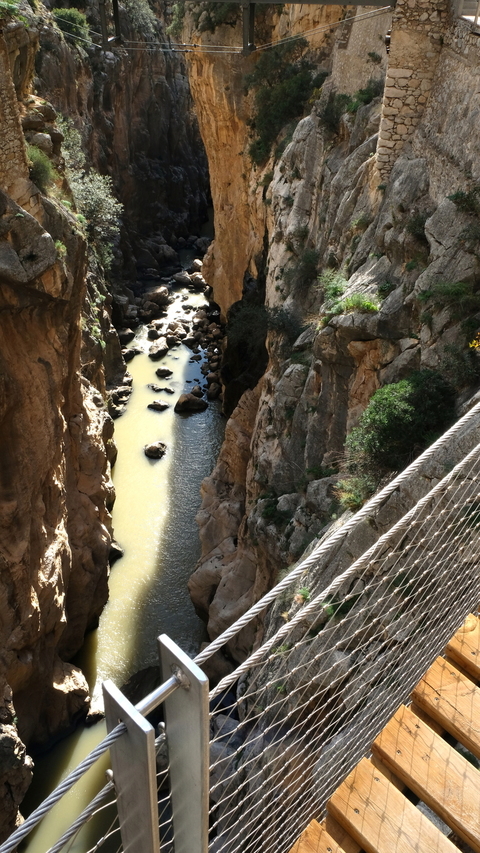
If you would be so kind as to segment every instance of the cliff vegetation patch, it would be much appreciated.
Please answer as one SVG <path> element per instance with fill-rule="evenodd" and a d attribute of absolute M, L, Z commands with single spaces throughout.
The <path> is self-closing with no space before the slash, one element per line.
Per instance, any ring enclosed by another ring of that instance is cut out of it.
<path fill-rule="evenodd" d="M 58 123 L 64 135 L 63 151 L 66 167 L 66 172 L 73 198 L 79 214 L 78 219 L 84 225 L 88 237 L 103 266 L 108 269 L 113 261 L 112 247 L 120 232 L 120 218 L 124 207 L 114 196 L 112 179 L 91 169 L 87 172 L 85 168 L 85 156 L 82 149 L 80 134 L 71 121 L 59 119 Z"/>
<path fill-rule="evenodd" d="M 358 426 L 351 431 L 346 440 L 346 469 L 352 476 L 351 480 L 340 482 L 339 496 L 341 501 L 352 508 L 352 494 L 357 493 L 359 501 L 363 501 L 374 489 L 386 474 L 403 468 L 451 424 L 455 416 L 455 391 L 451 384 L 437 371 L 425 369 L 414 372 L 407 378 L 383 387 L 376 391 L 362 415 Z M 341 492 L 347 489 L 351 492 L 347 497 Z"/>
<path fill-rule="evenodd" d="M 75 41 L 84 41 L 89 39 L 89 28 L 85 14 L 75 7 L 69 8 L 54 8 L 52 12 L 55 22 L 64 35 Z"/>
<path fill-rule="evenodd" d="M 254 90 L 254 114 L 250 124 L 254 137 L 249 150 L 252 161 L 258 165 L 263 164 L 269 156 L 273 144 L 282 128 L 295 118 L 301 117 L 314 89 L 320 87 L 327 75 L 325 71 L 314 75 L 314 65 L 301 55 L 308 45 L 304 38 L 297 41 L 280 44 L 271 50 L 266 50 L 261 53 L 251 74 L 247 75 L 245 79 L 246 91 Z"/>
<path fill-rule="evenodd" d="M 208 31 L 213 33 L 217 27 L 226 24 L 230 26 L 235 26 L 240 14 L 240 5 L 233 3 L 224 3 L 207 2 L 196 4 L 192 10 L 192 14 L 195 25 L 199 32 L 203 32 Z"/>

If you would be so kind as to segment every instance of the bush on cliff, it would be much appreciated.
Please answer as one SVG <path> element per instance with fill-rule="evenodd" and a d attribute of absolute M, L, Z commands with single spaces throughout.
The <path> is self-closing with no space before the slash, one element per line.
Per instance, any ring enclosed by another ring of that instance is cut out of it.
<path fill-rule="evenodd" d="M 55 22 L 62 32 L 68 37 L 81 42 L 89 39 L 89 29 L 85 14 L 75 7 L 70 8 L 54 8 L 52 12 Z"/>
<path fill-rule="evenodd" d="M 308 45 L 304 38 L 294 42 L 281 43 L 273 49 L 261 53 L 251 74 L 247 75 L 245 79 L 246 91 L 254 90 L 254 114 L 251 125 L 255 137 L 248 152 L 257 165 L 264 163 L 269 155 L 274 141 L 283 127 L 293 119 L 301 116 L 314 88 L 319 87 L 325 78 L 326 73 L 313 75 L 314 66 L 300 55 Z"/>
<path fill-rule="evenodd" d="M 437 371 L 425 369 L 414 372 L 407 378 L 379 389 L 373 396 L 362 415 L 358 426 L 351 431 L 346 441 L 347 467 L 354 474 L 375 472 L 379 478 L 389 471 L 401 469 L 417 454 L 426 448 L 454 419 L 455 390 Z"/>
<path fill-rule="evenodd" d="M 55 175 L 55 171 L 52 163 L 46 154 L 35 145 L 27 145 L 27 154 L 30 164 L 29 170 L 31 179 L 41 192 L 45 194 L 52 183 Z"/>

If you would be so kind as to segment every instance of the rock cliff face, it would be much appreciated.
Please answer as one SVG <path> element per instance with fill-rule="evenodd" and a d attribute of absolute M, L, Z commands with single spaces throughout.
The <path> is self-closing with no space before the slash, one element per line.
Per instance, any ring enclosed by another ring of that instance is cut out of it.
<path fill-rule="evenodd" d="M 35 61 L 35 85 L 37 95 L 46 98 L 62 116 L 70 118 L 80 132 L 89 165 L 112 177 L 116 196 L 124 205 L 121 251 L 117 256 L 119 274 L 134 277 L 136 271 L 157 270 L 176 257 L 171 245 L 191 234 L 197 234 L 207 218 L 208 192 L 208 168 L 189 89 L 185 66 L 180 55 L 158 48 L 166 39 L 162 22 L 163 8 L 159 2 L 155 7 L 156 18 L 151 11 L 145 21 L 122 8 L 120 21 L 123 43 L 112 52 L 103 53 L 99 46 L 65 38 L 50 15 L 42 16 L 38 50 Z M 93 33 L 100 31 L 95 5 L 87 2 L 86 11 Z"/>
<path fill-rule="evenodd" d="M 124 372 L 119 343 L 110 322 L 112 300 L 95 257 L 88 257 L 86 239 L 76 217 L 68 211 L 69 186 L 59 180 L 47 199 L 30 180 L 24 133 L 63 174 L 62 133 L 56 121 L 59 113 L 73 121 L 80 133 L 88 165 L 114 177 L 114 188 L 125 203 L 124 228 L 114 255 L 118 270 L 126 277 L 149 270 L 151 276 L 177 256 L 171 244 L 198 231 L 207 211 L 208 171 L 192 108 L 184 67 L 172 54 L 135 49 L 104 55 L 98 47 L 66 40 L 45 8 L 38 4 L 34 13 L 27 8 L 28 26 L 14 20 L 6 21 L 0 43 L 0 305 L 0 650 L 0 839 L 13 830 L 33 766 L 24 748 L 40 748 L 71 728 L 88 707 L 88 687 L 82 672 L 69 662 L 81 646 L 86 631 L 95 626 L 107 598 L 108 559 L 112 532 L 109 512 L 114 499 L 109 466 L 115 454 L 112 421 L 106 411 L 106 383 L 120 379 Z M 144 39 L 145 20 L 122 19 L 124 37 Z M 163 39 L 161 24 L 151 15 L 149 39 Z"/>
<path fill-rule="evenodd" d="M 480 58 L 467 22 L 448 20 L 442 4 L 428 3 L 432 32 L 424 24 L 425 8 L 408 7 L 426 37 L 434 40 L 435 81 L 425 78 L 423 65 L 412 71 L 415 53 L 405 34 L 403 3 L 395 15 L 392 32 L 396 69 L 387 70 L 387 91 L 360 104 L 334 96 L 356 93 L 367 81 L 369 56 L 377 69 L 383 63 L 378 18 L 370 26 L 363 21 L 363 58 L 351 67 L 362 68 L 363 79 L 349 73 L 349 51 L 355 49 L 355 21 L 349 45 L 343 46 L 339 30 L 330 57 L 321 61 L 331 73 L 309 115 L 299 122 L 284 153 L 259 168 L 245 162 L 240 212 L 248 207 L 257 244 L 234 263 L 231 247 L 233 228 L 218 232 L 210 254 L 211 276 L 224 311 L 239 297 L 245 272 L 255 277 L 263 244 L 268 366 L 256 389 L 246 393 L 231 416 L 219 464 L 207 483 L 199 521 L 204 553 L 191 582 L 192 597 L 213 638 L 275 582 L 279 572 L 298 559 L 309 544 L 322 536 L 341 511 L 336 488 L 345 439 L 377 387 L 400 380 L 418 368 L 434 368 L 455 385 L 462 402 L 478 384 L 478 364 L 468 345 L 479 329 L 477 300 L 461 312 L 435 296 L 437 283 L 461 281 L 476 293 L 478 278 L 478 209 L 474 202 L 478 177 L 477 137 L 471 130 L 475 107 L 467 95 L 473 85 Z M 224 197 L 223 211 L 227 210 L 232 176 L 225 177 L 214 167 L 218 138 L 201 126 L 210 162 L 214 200 Z M 382 120 L 382 146 L 389 141 L 388 109 L 394 109 L 396 131 L 405 115 L 403 148 L 395 143 L 396 159 L 379 154 L 378 133 Z M 194 57 L 192 86 L 201 113 L 210 110 L 211 86 L 201 87 L 200 57 Z M 240 431 L 249 446 L 236 467 L 225 468 L 229 437 Z M 244 101 L 234 109 L 232 151 L 249 136 L 238 120 L 241 108 L 248 114 L 249 105 Z M 243 659 L 255 641 L 253 629 L 228 649 L 235 659 Z M 343 303 L 332 308 L 327 283 L 338 285 Z M 410 76 L 425 94 L 408 105 Z M 222 114 L 222 147 L 227 148 L 228 115 Z M 328 110 L 333 105 L 340 107 L 335 124 Z M 389 79 L 399 81 L 396 103 Z M 242 61 L 247 72 L 256 57 Z"/>

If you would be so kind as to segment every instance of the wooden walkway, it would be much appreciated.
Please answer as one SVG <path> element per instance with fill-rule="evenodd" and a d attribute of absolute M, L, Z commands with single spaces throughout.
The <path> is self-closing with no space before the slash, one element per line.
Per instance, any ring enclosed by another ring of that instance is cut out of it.
<path fill-rule="evenodd" d="M 413 691 L 410 705 L 400 707 L 372 745 L 372 758 L 362 760 L 333 794 L 327 805 L 327 816 L 321 825 L 313 819 L 289 853 L 433 853 L 458 853 L 458 849 L 480 852 L 480 771 L 450 744 L 458 742 L 480 760 L 480 689 L 476 686 L 480 679 L 480 620 L 471 614 L 447 646 L 446 657 L 437 659 Z M 412 802 L 422 801 L 451 828 L 450 836 L 445 835 Z"/>

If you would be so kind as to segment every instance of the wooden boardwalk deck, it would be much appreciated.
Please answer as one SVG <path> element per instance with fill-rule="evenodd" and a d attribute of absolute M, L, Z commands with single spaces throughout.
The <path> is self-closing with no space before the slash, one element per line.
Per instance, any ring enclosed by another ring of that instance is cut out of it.
<path fill-rule="evenodd" d="M 458 853 L 458 849 L 480 853 L 480 771 L 451 744 L 459 743 L 480 760 L 480 690 L 476 683 L 480 681 L 480 620 L 471 614 L 446 647 L 446 656 L 436 660 L 413 691 L 410 706 L 401 706 L 372 744 L 372 757 L 362 759 L 328 801 L 326 819 L 320 824 L 313 819 L 289 853 L 426 853 Z M 448 837 L 415 805 L 414 801 L 422 801 L 452 830 Z"/>

